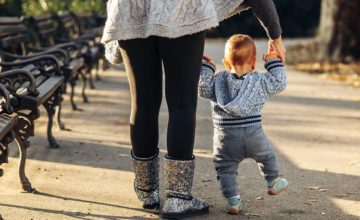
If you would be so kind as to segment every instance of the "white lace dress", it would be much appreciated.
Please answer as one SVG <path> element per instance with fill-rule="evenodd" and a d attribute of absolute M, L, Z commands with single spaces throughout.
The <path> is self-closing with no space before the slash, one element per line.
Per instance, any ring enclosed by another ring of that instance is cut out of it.
<path fill-rule="evenodd" d="M 139 38 L 145 38 L 151 35 L 172 38 L 176 38 L 182 36 L 199 32 L 219 25 L 219 22 L 232 15 L 246 9 L 241 5 L 245 0 L 109 0 L 107 4 L 107 14 L 108 16 L 101 41 L 105 44 L 106 50 L 106 57 L 112 63 L 117 63 L 121 62 L 121 56 L 119 52 L 118 40 L 123 40 Z"/>

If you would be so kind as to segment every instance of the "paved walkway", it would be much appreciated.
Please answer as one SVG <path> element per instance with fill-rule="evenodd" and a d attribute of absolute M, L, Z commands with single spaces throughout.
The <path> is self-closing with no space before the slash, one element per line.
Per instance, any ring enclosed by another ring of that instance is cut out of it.
<path fill-rule="evenodd" d="M 264 109 L 264 127 L 277 151 L 282 174 L 290 180 L 291 185 L 287 193 L 274 197 L 267 196 L 262 179 L 254 162 L 248 159 L 242 163 L 239 170 L 240 189 L 244 203 L 244 213 L 239 217 L 255 219 L 360 219 L 360 90 L 331 81 L 289 70 L 289 85 L 286 92 L 272 99 Z M 60 142 L 62 147 L 56 150 L 47 148 L 45 139 L 46 117 L 42 116 L 37 124 L 36 135 L 28 152 L 27 174 L 38 194 L 21 193 L 17 175 L 18 155 L 15 144 L 11 149 L 10 163 L 3 166 L 5 174 L 0 180 L 0 214 L 5 219 L 125 219 L 159 218 L 155 214 L 140 209 L 132 188 L 132 175 L 129 154 L 130 150 L 128 120 L 130 101 L 126 76 L 123 71 L 108 71 L 103 74 L 103 81 L 97 83 L 97 89 L 89 92 L 90 104 L 82 104 L 83 112 L 72 112 L 66 99 L 64 109 L 64 120 L 72 132 L 60 131 L 56 129 L 54 133 Z M 195 195 L 206 199 L 211 206 L 211 214 L 197 219 L 237 219 L 222 213 L 223 200 L 219 191 L 212 162 L 212 127 L 209 103 L 200 99 L 198 109 L 196 147 L 197 165 L 193 191 Z M 214 58 L 220 68 L 223 46 L 223 41 L 212 41 L 207 43 L 206 53 Z M 167 118 L 165 101 L 161 110 L 160 123 L 161 136 L 160 146 L 164 155 Z M 259 49 L 264 51 L 266 44 L 259 41 Z"/>

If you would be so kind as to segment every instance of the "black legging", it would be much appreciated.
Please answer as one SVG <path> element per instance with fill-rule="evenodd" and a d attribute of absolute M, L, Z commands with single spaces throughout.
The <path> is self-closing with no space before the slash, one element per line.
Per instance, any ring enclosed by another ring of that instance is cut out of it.
<path fill-rule="evenodd" d="M 148 158 L 155 155 L 158 151 L 158 140 L 159 136 L 158 121 L 159 112 L 162 98 L 162 62 L 164 66 L 165 76 L 165 89 L 166 99 L 169 111 L 169 120 L 167 134 L 167 142 L 168 156 L 173 159 L 184 160 L 192 159 L 195 133 L 197 98 L 197 89 L 205 38 L 204 31 L 196 34 L 184 36 L 179 38 L 172 39 L 153 36 L 143 39 L 136 39 L 120 41 L 121 52 L 128 76 L 132 98 L 131 125 L 130 131 L 133 153 L 137 157 L 144 158 Z"/>

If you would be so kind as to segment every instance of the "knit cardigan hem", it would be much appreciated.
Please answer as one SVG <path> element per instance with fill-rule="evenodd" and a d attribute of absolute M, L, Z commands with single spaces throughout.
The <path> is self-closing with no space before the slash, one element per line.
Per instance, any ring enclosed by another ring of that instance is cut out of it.
<path fill-rule="evenodd" d="M 141 38 L 146 38 L 150 36 L 157 36 L 171 38 L 176 38 L 187 35 L 194 34 L 211 28 L 218 27 L 219 23 L 227 18 L 232 16 L 248 8 L 240 6 L 244 1 L 233 1 L 218 11 L 216 15 L 212 16 L 196 22 L 192 24 L 188 24 L 183 26 L 177 27 L 168 26 L 163 24 L 155 24 L 153 23 L 135 26 L 123 27 L 120 29 L 106 31 L 106 27 L 102 37 L 101 42 L 105 44 L 111 41 L 116 40 L 125 40 Z"/>
<path fill-rule="evenodd" d="M 142 38 L 146 38 L 150 36 L 156 36 L 170 38 L 177 38 L 182 36 L 194 34 L 211 28 L 217 27 L 221 21 L 246 9 L 246 6 L 242 7 L 243 1 L 240 0 L 236 1 L 231 1 L 226 5 L 216 11 L 216 14 L 190 24 L 175 27 L 162 24 L 151 23 L 140 25 L 135 26 L 119 27 L 111 27 L 111 28 L 106 25 L 103 34 L 101 41 L 105 46 L 105 56 L 108 61 L 113 64 L 119 64 L 123 62 L 121 56 L 120 49 L 119 45 L 117 41 L 121 40 L 125 40 Z"/>

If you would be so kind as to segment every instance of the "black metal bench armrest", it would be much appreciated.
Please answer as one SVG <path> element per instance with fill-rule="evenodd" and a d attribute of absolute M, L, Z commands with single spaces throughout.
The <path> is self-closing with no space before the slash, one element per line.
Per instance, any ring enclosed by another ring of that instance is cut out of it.
<path fill-rule="evenodd" d="M 3 72 L 0 73 L 0 83 L 14 96 L 18 96 L 17 91 L 16 85 L 21 84 L 28 82 L 29 84 L 27 87 L 28 94 L 35 96 L 39 95 L 38 94 L 38 91 L 36 89 L 36 82 L 35 78 L 29 71 L 22 69 L 14 69 L 16 70 L 11 70 Z"/>
<path fill-rule="evenodd" d="M 80 37 L 79 37 L 75 39 L 58 38 L 56 38 L 56 42 L 61 43 L 61 44 L 67 42 L 71 41 L 71 42 L 76 44 L 80 50 L 84 47 L 88 47 L 87 48 L 91 45 L 89 45 L 89 40 L 87 39 L 83 39 Z"/>
<path fill-rule="evenodd" d="M 36 81 L 33 75 L 29 71 L 22 69 L 16 69 L 0 73 L 0 83 L 9 91 L 12 96 L 9 102 L 14 112 L 18 112 L 20 110 L 30 110 L 35 118 L 39 117 L 40 113 L 39 111 L 37 97 L 40 94 L 36 88 Z M 27 90 L 26 94 L 18 94 L 17 87 L 19 85 L 23 85 L 27 83 L 26 91 Z"/>
<path fill-rule="evenodd" d="M 63 75 L 63 74 L 60 68 L 61 67 L 59 62 L 55 56 L 51 55 L 42 55 L 44 56 L 40 56 L 22 60 L 15 62 L 0 62 L 0 66 L 2 66 L 6 69 L 21 68 L 27 65 L 33 65 L 39 68 L 40 72 L 44 74 L 44 73 L 49 76 L 49 74 L 46 74 L 45 67 L 44 69 L 45 65 L 47 65 L 51 64 L 55 65 L 55 71 L 54 69 L 55 74 L 59 75 Z"/>
<path fill-rule="evenodd" d="M 3 113 L 12 114 L 14 110 L 12 106 L 11 107 L 10 97 L 10 93 L 3 84 L 0 84 L 0 95 L 4 100 L 0 103 L 1 107 L 1 113 Z"/>
<path fill-rule="evenodd" d="M 79 52 L 80 48 L 75 42 L 69 42 L 69 40 L 66 41 L 68 42 L 62 42 L 58 44 L 51 46 L 53 48 L 60 48 L 67 49 L 78 50 Z"/>
<path fill-rule="evenodd" d="M 76 51 L 79 55 L 81 48 L 74 42 L 69 42 L 69 40 L 67 40 L 67 41 L 63 43 L 59 43 L 54 45 L 47 45 L 40 49 L 30 48 L 28 48 L 29 51 L 36 52 L 40 52 L 49 50 L 54 49 L 62 49 L 67 52 L 68 56 L 71 57 L 70 55 L 70 51 Z"/>
<path fill-rule="evenodd" d="M 65 65 L 66 63 L 66 66 L 69 62 L 69 57 L 67 53 L 63 49 L 57 48 L 52 48 L 48 50 L 44 50 L 34 51 L 35 53 L 27 55 L 20 55 L 9 53 L 4 51 L 0 51 L 0 54 L 4 55 L 5 58 L 8 57 L 12 59 L 18 59 L 22 60 L 32 58 L 41 56 L 46 55 L 53 55 L 57 58 L 62 60 Z"/>

